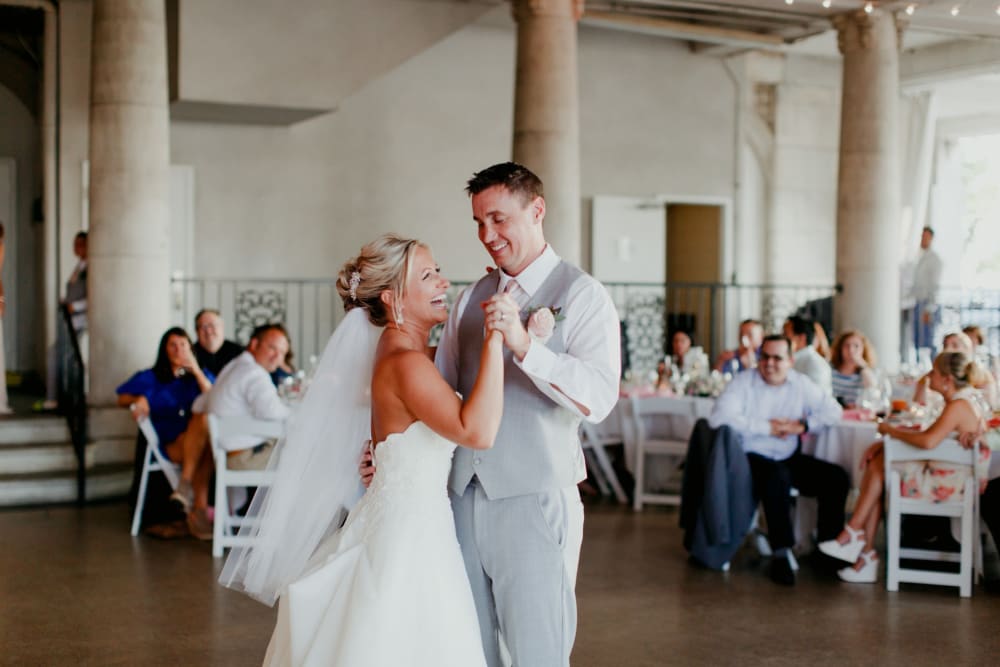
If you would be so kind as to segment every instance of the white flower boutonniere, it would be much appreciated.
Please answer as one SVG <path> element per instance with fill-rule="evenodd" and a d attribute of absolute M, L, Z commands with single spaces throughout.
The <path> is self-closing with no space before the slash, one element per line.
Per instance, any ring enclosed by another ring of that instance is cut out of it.
<path fill-rule="evenodd" d="M 560 315 L 561 308 L 538 307 L 530 310 L 526 328 L 531 338 L 543 344 L 547 343 L 553 334 L 557 322 L 565 318 Z"/>

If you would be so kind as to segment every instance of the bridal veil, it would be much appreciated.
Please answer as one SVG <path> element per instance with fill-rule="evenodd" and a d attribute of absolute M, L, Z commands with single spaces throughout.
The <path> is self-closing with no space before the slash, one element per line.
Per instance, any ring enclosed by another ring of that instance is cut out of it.
<path fill-rule="evenodd" d="M 316 548 L 324 538 L 339 528 L 349 511 L 364 492 L 358 473 L 358 464 L 366 442 L 371 436 L 370 388 L 375 351 L 382 329 L 369 322 L 366 308 L 352 308 L 330 338 L 306 394 L 289 420 L 285 436 L 275 450 L 267 469 L 277 471 L 273 486 L 258 488 L 247 515 L 250 521 L 241 528 L 240 537 L 246 537 L 246 545 L 232 549 L 220 577 L 220 583 L 272 606 L 283 588 L 302 573 Z"/>

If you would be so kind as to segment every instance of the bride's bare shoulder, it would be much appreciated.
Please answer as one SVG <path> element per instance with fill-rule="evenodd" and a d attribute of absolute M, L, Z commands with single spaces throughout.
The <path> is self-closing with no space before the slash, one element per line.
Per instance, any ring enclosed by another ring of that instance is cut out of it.
<path fill-rule="evenodd" d="M 376 356 L 374 369 L 375 375 L 387 372 L 397 376 L 401 374 L 428 372 L 436 372 L 433 360 L 424 352 L 400 346 L 395 348 L 390 346 L 385 349 L 380 349 Z"/>

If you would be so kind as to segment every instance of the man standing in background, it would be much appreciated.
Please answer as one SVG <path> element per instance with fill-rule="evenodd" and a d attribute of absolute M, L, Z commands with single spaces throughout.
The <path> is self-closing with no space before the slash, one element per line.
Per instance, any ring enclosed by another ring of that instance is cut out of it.
<path fill-rule="evenodd" d="M 914 269 L 913 281 L 908 295 L 913 302 L 911 319 L 914 335 L 914 344 L 917 349 L 924 347 L 931 348 L 933 357 L 935 328 L 941 319 L 937 301 L 943 266 L 939 255 L 931 247 L 935 232 L 929 227 L 923 227 L 920 244 L 921 252 Z"/>

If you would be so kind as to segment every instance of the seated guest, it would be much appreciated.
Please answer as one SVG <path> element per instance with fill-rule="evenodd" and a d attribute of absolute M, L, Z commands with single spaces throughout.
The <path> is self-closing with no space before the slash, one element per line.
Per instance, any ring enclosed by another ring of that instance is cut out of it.
<path fill-rule="evenodd" d="M 721 372 L 728 372 L 733 374 L 757 366 L 757 358 L 763 338 L 763 326 L 758 320 L 748 319 L 741 322 L 739 329 L 739 345 L 737 349 L 723 351 L 716 360 L 715 369 Z"/>
<path fill-rule="evenodd" d="M 225 339 L 224 330 L 224 323 L 219 312 L 213 309 L 203 309 L 195 316 L 195 323 L 197 342 L 194 346 L 194 351 L 200 365 L 217 377 L 227 363 L 241 354 L 244 350 L 238 343 Z"/>
<path fill-rule="evenodd" d="M 814 346 L 818 354 L 826 360 L 829 361 L 831 354 L 830 343 L 825 330 L 817 320 L 814 324 L 815 335 L 814 333 Z"/>
<path fill-rule="evenodd" d="M 674 368 L 680 373 L 684 371 L 685 357 L 692 347 L 692 336 L 683 330 L 677 330 L 671 337 L 671 352 L 665 360 L 658 363 L 657 370 L 657 390 L 662 392 L 670 388 L 669 381 L 672 377 Z"/>
<path fill-rule="evenodd" d="M 980 476 L 981 480 L 988 480 L 980 498 L 980 516 L 989 529 L 995 544 L 1000 544 L 1000 453 L 990 458 L 990 464 L 985 476 Z M 964 446 L 969 447 L 978 445 L 988 447 L 989 445 L 986 441 L 987 435 L 982 427 L 975 432 L 965 432 L 960 435 L 960 440 Z M 996 583 L 987 581 L 987 588 L 996 591 Z M 994 436 L 999 436 L 998 432 L 994 432 Z"/>
<path fill-rule="evenodd" d="M 691 334 L 683 330 L 676 330 L 671 339 L 671 355 L 673 363 L 680 369 L 684 369 L 685 356 L 693 345 L 693 340 Z"/>
<path fill-rule="evenodd" d="M 1000 407 L 1000 394 L 997 387 L 996 379 L 988 372 L 984 370 L 973 383 L 974 388 L 978 389 L 986 403 L 992 408 Z M 974 360 L 974 346 L 969 336 L 963 332 L 954 332 L 943 337 L 942 346 L 943 351 L 959 352 Z M 913 398 L 914 402 L 922 404 L 926 402 L 928 389 L 934 389 L 930 385 L 930 372 L 918 381 Z"/>
<path fill-rule="evenodd" d="M 708 422 L 714 429 L 726 424 L 737 433 L 749 463 L 755 500 L 762 502 L 768 530 L 768 538 L 774 554 L 770 567 L 770 576 L 777 584 L 794 585 L 795 575 L 788 557 L 794 541 L 791 513 L 790 489 L 794 486 L 802 495 L 816 497 L 818 502 L 818 534 L 821 541 L 835 537 L 843 524 L 845 504 L 849 487 L 848 474 L 843 468 L 802 453 L 799 448 L 799 436 L 806 432 L 817 432 L 839 421 L 842 413 L 840 406 L 811 381 L 791 368 L 791 345 L 784 336 L 772 335 L 763 339 L 758 370 L 736 375 L 717 400 Z"/>
<path fill-rule="evenodd" d="M 286 355 L 288 347 L 288 338 L 283 327 L 277 324 L 259 326 L 254 332 L 247 349 L 224 368 L 209 391 L 198 396 L 191 409 L 194 413 L 183 436 L 186 450 L 201 463 L 192 478 L 183 479 L 171 497 L 187 514 L 188 529 L 198 539 L 212 539 L 212 520 L 208 514 L 208 484 L 214 464 L 209 446 L 210 436 L 206 413 L 222 416 L 250 416 L 260 419 L 285 419 L 289 410 L 280 400 L 269 374 Z M 275 443 L 262 443 L 252 438 L 248 440 L 236 438 L 235 442 L 222 442 L 222 446 L 229 451 L 229 467 L 236 469 L 257 470 L 265 468 Z"/>
<path fill-rule="evenodd" d="M 814 345 L 816 328 L 812 320 L 799 316 L 792 316 L 784 323 L 783 330 L 785 337 L 790 340 L 793 352 L 794 362 L 793 369 L 808 377 L 828 394 L 831 394 L 831 367 L 827 360 L 821 356 Z"/>
<path fill-rule="evenodd" d="M 253 332 L 247 349 L 223 369 L 210 392 L 196 403 L 195 411 L 204 409 L 207 413 L 223 417 L 236 416 L 248 416 L 264 420 L 283 420 L 289 416 L 289 408 L 280 399 L 270 376 L 285 358 L 289 347 L 289 339 L 283 326 L 279 324 L 267 324 L 259 327 Z M 234 437 L 219 444 L 228 451 L 228 466 L 233 469 L 250 470 L 260 470 L 265 468 L 274 446 L 274 442 L 262 442 L 252 437 Z"/>
<path fill-rule="evenodd" d="M 205 460 L 204 431 L 199 435 L 197 423 L 190 429 L 192 406 L 197 397 L 211 388 L 215 375 L 201 368 L 193 352 L 190 339 L 183 329 L 174 326 L 161 337 L 155 364 L 152 368 L 138 372 L 116 389 L 118 406 L 128 407 L 137 421 L 148 416 L 158 437 L 160 450 L 169 460 L 181 465 L 181 480 L 177 490 L 189 495 L 193 486 L 202 491 L 203 503 L 207 507 L 207 487 L 212 468 L 211 457 Z"/>
<path fill-rule="evenodd" d="M 877 382 L 873 369 L 877 363 L 875 351 L 864 334 L 857 330 L 849 330 L 840 334 L 833 344 L 830 363 L 832 367 L 832 389 L 834 398 L 845 407 L 854 407 L 863 389 L 875 387 Z"/>
<path fill-rule="evenodd" d="M 294 377 L 295 372 L 294 361 L 294 353 L 290 346 L 289 340 L 289 348 L 287 353 L 282 361 L 270 375 L 271 380 L 275 387 L 280 387 L 285 378 Z"/>
<path fill-rule="evenodd" d="M 879 423 L 878 432 L 920 448 L 931 450 L 956 431 L 963 433 L 980 431 L 984 411 L 977 390 L 972 386 L 984 373 L 970 357 L 960 352 L 943 352 L 935 360 L 930 376 L 931 387 L 945 397 L 945 407 L 938 419 L 925 430 L 918 432 L 892 426 L 885 422 Z M 881 516 L 885 478 L 882 441 L 870 445 L 864 456 L 865 471 L 854 513 L 838 536 L 819 544 L 819 549 L 830 556 L 852 564 L 837 573 L 845 582 L 873 583 L 877 580 L 878 558 L 875 548 L 875 538 Z M 910 498 L 926 498 L 940 501 L 959 498 L 966 481 L 972 474 L 971 468 L 930 461 L 899 463 L 903 496 Z M 985 464 L 989 463 L 989 449 L 983 449 Z"/>
<path fill-rule="evenodd" d="M 963 328 L 962 331 L 969 339 L 972 347 L 974 357 L 980 346 L 984 345 L 985 341 L 985 337 L 982 328 L 977 325 L 970 325 Z"/>

